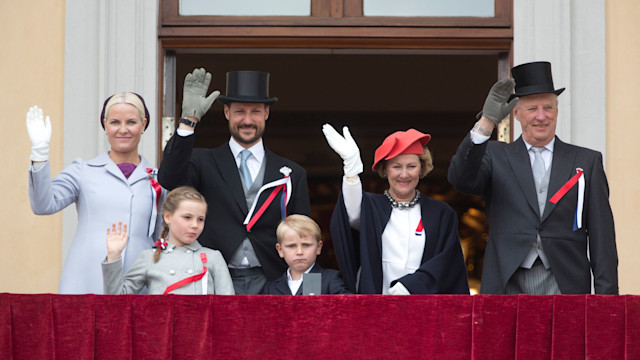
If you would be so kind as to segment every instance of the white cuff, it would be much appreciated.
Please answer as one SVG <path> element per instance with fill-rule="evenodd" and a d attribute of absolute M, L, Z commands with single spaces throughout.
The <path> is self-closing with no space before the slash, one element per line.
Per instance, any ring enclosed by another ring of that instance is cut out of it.
<path fill-rule="evenodd" d="M 345 206 L 351 227 L 359 230 L 361 205 L 363 193 L 362 185 L 358 176 L 355 177 L 356 181 L 352 183 L 348 182 L 353 180 L 353 176 L 348 180 L 344 175 L 342 188 L 343 196 Z"/>
<path fill-rule="evenodd" d="M 400 282 L 396 282 L 389 290 L 389 295 L 409 295 L 411 294 L 407 288 Z"/>
<path fill-rule="evenodd" d="M 42 162 L 32 162 L 31 167 L 33 172 L 36 172 L 45 166 L 46 162 L 46 161 Z"/>
<path fill-rule="evenodd" d="M 177 128 L 176 133 L 180 136 L 185 137 L 193 134 L 194 132 L 194 130 L 178 129 Z"/>
<path fill-rule="evenodd" d="M 470 133 L 470 138 L 473 144 L 481 144 L 485 142 L 490 139 L 490 136 L 485 136 L 471 130 Z"/>

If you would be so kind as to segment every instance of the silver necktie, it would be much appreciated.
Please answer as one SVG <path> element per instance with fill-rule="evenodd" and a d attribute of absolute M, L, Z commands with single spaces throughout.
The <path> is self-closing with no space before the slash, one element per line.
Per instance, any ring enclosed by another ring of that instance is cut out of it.
<path fill-rule="evenodd" d="M 248 190 L 251 186 L 253 181 L 252 180 L 251 174 L 248 168 L 247 163 L 247 159 L 251 156 L 251 152 L 249 150 L 245 149 L 241 151 L 241 162 L 239 170 L 240 170 L 243 180 L 244 184 Z"/>
<path fill-rule="evenodd" d="M 532 147 L 534 154 L 534 161 L 532 167 L 534 178 L 537 183 L 540 184 L 546 172 L 545 164 L 541 154 L 545 147 Z"/>

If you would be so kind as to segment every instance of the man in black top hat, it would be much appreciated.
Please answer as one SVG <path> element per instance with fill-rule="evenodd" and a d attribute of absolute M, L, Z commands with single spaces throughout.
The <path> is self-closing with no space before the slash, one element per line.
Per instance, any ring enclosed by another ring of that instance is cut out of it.
<path fill-rule="evenodd" d="M 462 142 L 449 167 L 448 179 L 457 190 L 468 194 L 483 195 L 490 227 L 483 268 L 481 291 L 486 294 L 591 294 L 591 273 L 596 294 L 618 294 L 617 255 L 613 217 L 608 198 L 609 190 L 603 167 L 601 153 L 562 142 L 555 134 L 558 112 L 558 97 L 565 89 L 554 89 L 549 62 L 532 62 L 512 68 L 513 79 L 501 79 L 491 88 L 478 121 Z M 494 128 L 509 115 L 512 109 L 522 128 L 522 136 L 512 143 L 488 141 Z"/>
<path fill-rule="evenodd" d="M 236 294 L 259 294 L 267 280 L 273 280 L 281 276 L 288 267 L 276 252 L 276 227 L 287 214 L 302 214 L 310 216 L 310 208 L 305 171 L 301 166 L 270 151 L 263 145 L 262 138 L 271 106 L 278 98 L 269 97 L 268 87 L 269 73 L 253 71 L 235 71 L 227 73 L 227 95 L 219 96 L 219 90 L 206 95 L 212 76 L 203 69 L 197 69 L 185 78 L 180 126 L 165 147 L 158 178 L 163 187 L 170 189 L 183 185 L 193 186 L 207 198 L 208 210 L 204 230 L 198 241 L 203 245 L 221 251 L 229 267 Z M 193 149 L 195 128 L 202 117 L 209 109 L 216 98 L 224 104 L 224 114 L 228 121 L 231 137 L 228 142 L 215 149 Z"/>

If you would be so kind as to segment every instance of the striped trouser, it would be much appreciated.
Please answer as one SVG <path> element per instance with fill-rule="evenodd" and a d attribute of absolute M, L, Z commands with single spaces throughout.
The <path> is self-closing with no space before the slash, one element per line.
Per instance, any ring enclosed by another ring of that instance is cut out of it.
<path fill-rule="evenodd" d="M 521 294 L 542 295 L 552 295 L 561 293 L 553 274 L 552 269 L 546 269 L 538 256 L 530 270 L 520 267 L 507 283 L 505 293 L 509 295 Z"/>

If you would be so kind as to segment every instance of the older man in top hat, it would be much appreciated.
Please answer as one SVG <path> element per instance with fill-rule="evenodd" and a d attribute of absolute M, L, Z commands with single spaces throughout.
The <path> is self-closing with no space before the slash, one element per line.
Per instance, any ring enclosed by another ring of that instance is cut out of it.
<path fill-rule="evenodd" d="M 207 199 L 208 211 L 204 230 L 199 240 L 201 244 L 221 251 L 229 267 L 236 294 L 259 294 L 267 281 L 280 277 L 287 267 L 276 251 L 276 227 L 286 215 L 296 213 L 310 216 L 310 207 L 305 170 L 299 165 L 272 152 L 265 147 L 262 140 L 271 105 L 278 100 L 274 97 L 269 97 L 268 87 L 269 73 L 253 71 L 235 71 L 227 73 L 227 91 L 225 96 L 219 96 L 219 90 L 206 95 L 212 76 L 203 69 L 197 69 L 185 78 L 183 94 L 182 112 L 178 129 L 165 147 L 158 178 L 161 185 L 168 189 L 188 184 L 199 190 Z M 224 104 L 224 114 L 227 119 L 231 136 L 228 142 L 215 149 L 193 149 L 195 127 L 216 99 Z"/>
<path fill-rule="evenodd" d="M 485 294 L 591 294 L 591 273 L 596 294 L 618 294 L 617 257 L 613 217 L 608 198 L 609 190 L 603 167 L 601 153 L 562 142 L 555 134 L 558 112 L 558 97 L 565 89 L 554 89 L 551 73 L 551 65 L 547 62 L 532 62 L 512 68 L 513 79 L 502 79 L 491 88 L 479 120 L 462 142 L 451 162 L 447 179 L 457 190 L 469 194 L 483 195 L 490 226 L 488 244 L 485 253 L 481 290 Z M 509 115 L 512 109 L 522 128 L 522 136 L 512 143 L 488 141 L 494 128 Z"/>

